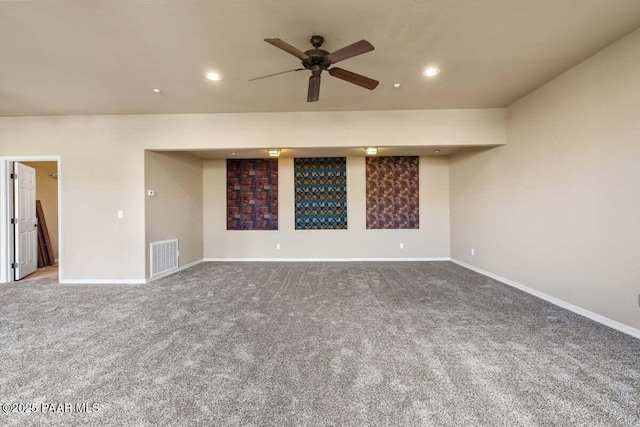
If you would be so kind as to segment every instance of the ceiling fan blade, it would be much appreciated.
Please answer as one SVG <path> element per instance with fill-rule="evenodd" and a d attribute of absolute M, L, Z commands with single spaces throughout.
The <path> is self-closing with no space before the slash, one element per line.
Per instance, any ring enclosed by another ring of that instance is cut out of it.
<path fill-rule="evenodd" d="M 309 79 L 308 93 L 307 102 L 314 102 L 319 100 L 320 86 L 320 79 L 321 79 L 320 75 L 312 75 Z"/>
<path fill-rule="evenodd" d="M 247 81 L 253 81 L 266 78 L 283 74 L 292 72 L 304 70 L 304 68 L 299 68 L 291 70 L 275 73 L 263 76 L 250 79 Z"/>
<path fill-rule="evenodd" d="M 361 75 L 350 71 L 339 68 L 330 68 L 329 71 L 330 75 L 365 88 L 371 90 L 375 89 L 378 86 L 379 82 L 370 78 Z"/>
<path fill-rule="evenodd" d="M 329 54 L 326 58 L 328 60 L 332 63 L 336 63 L 352 57 L 366 53 L 374 50 L 374 46 L 366 40 L 362 40 L 357 42 Z"/>
<path fill-rule="evenodd" d="M 291 45 L 278 38 L 265 38 L 264 41 L 273 45 L 274 46 L 279 48 L 297 57 L 302 60 L 309 59 L 308 55 Z"/>

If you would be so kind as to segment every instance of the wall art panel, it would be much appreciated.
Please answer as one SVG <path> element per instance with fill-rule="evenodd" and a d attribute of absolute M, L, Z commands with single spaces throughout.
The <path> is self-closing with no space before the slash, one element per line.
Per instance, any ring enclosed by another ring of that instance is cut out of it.
<path fill-rule="evenodd" d="M 347 229 L 346 158 L 342 157 L 333 157 L 331 158 L 294 158 L 295 204 L 295 230 L 333 229 Z"/>
<path fill-rule="evenodd" d="M 366 157 L 366 195 L 367 229 L 419 229 L 419 158 L 414 156 L 404 156 L 402 157 Z"/>
<path fill-rule="evenodd" d="M 278 230 L 278 159 L 227 159 L 227 230 Z"/>

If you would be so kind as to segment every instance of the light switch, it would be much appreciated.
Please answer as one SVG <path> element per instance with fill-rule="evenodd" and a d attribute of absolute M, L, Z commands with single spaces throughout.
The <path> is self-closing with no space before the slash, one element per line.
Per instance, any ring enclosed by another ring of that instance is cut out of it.
<path fill-rule="evenodd" d="M 118 218 L 121 219 L 124 217 L 123 211 L 121 210 L 119 210 L 117 214 Z"/>

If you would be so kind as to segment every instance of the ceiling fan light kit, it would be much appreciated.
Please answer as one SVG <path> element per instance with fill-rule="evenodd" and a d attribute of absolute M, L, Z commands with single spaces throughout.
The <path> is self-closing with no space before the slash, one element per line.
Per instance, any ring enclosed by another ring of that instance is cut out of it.
<path fill-rule="evenodd" d="M 332 66 L 336 63 L 374 50 L 374 46 L 366 40 L 361 40 L 357 42 L 331 53 L 321 48 L 324 41 L 324 37 L 317 35 L 313 35 L 310 39 L 313 48 L 303 52 L 291 45 L 278 38 L 270 38 L 264 39 L 264 41 L 287 52 L 301 60 L 302 68 L 295 69 L 267 75 L 249 80 L 253 81 L 286 73 L 305 70 L 311 71 L 311 75 L 309 79 L 307 98 L 307 102 L 315 102 L 319 100 L 321 75 L 323 71 L 328 71 L 331 76 L 335 77 L 367 89 L 372 90 L 378 86 L 379 82 L 375 80 L 347 70 Z"/>

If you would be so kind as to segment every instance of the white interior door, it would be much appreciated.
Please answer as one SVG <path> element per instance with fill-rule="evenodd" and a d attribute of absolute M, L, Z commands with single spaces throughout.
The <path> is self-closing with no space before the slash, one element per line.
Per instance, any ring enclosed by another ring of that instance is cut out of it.
<path fill-rule="evenodd" d="M 35 169 L 17 162 L 14 162 L 14 172 L 17 176 L 14 182 L 14 218 L 16 218 L 14 240 L 15 250 L 14 254 L 15 272 L 15 280 L 18 280 L 36 271 L 37 267 L 37 251 L 38 237 L 36 207 L 36 178 Z"/>

